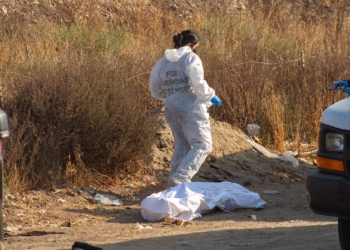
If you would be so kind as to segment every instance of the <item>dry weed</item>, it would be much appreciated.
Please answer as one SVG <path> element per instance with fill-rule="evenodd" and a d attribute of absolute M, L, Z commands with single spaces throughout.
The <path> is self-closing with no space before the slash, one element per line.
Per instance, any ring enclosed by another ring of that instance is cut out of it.
<path fill-rule="evenodd" d="M 243 9 L 237 1 L 218 0 L 200 1 L 179 1 L 171 6 L 165 1 L 121 1 L 117 3 L 78 0 L 65 2 L 52 0 L 58 12 L 54 18 L 34 22 L 31 16 L 10 13 L 0 20 L 0 81 L 3 92 L 3 108 L 9 115 L 11 138 L 5 142 L 6 152 L 5 175 L 9 185 L 31 188 L 35 186 L 53 186 L 68 182 L 80 183 L 85 186 L 88 182 L 111 183 L 121 176 L 153 171 L 146 164 L 153 138 L 154 124 L 147 118 L 147 112 L 160 104 L 149 96 L 148 84 L 149 74 L 153 65 L 163 55 L 165 48 L 172 48 L 172 36 L 182 30 L 189 28 L 197 30 L 202 38 L 198 52 L 204 65 L 206 79 L 223 101 L 223 106 L 219 109 L 212 107 L 209 113 L 216 118 L 242 128 L 245 123 L 257 123 L 261 128 L 263 144 L 284 150 L 283 141 L 294 140 L 294 145 L 317 140 L 319 122 L 323 109 L 343 97 L 343 93 L 327 92 L 324 86 L 331 86 L 334 80 L 349 78 L 349 31 L 350 23 L 346 1 L 259 0 L 247 0 Z"/>

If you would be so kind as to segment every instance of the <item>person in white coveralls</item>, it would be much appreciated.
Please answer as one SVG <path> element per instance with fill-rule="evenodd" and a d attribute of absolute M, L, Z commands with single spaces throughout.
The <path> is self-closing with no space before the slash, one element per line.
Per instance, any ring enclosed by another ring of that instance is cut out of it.
<path fill-rule="evenodd" d="M 207 111 L 209 107 L 213 104 L 220 108 L 221 100 L 215 95 L 215 91 L 210 87 L 204 79 L 204 72 L 201 60 L 196 53 L 196 49 L 199 45 L 199 37 L 197 33 L 191 30 L 185 30 L 173 37 L 174 49 L 167 49 L 164 56 L 153 67 L 150 78 L 150 89 L 152 97 L 165 102 L 165 114 L 166 120 L 173 133 L 175 143 L 173 155 L 171 161 L 171 168 L 168 181 L 169 187 L 185 182 L 190 182 L 192 178 L 198 171 L 203 162 L 212 150 L 212 136 L 211 136 L 209 115 Z"/>

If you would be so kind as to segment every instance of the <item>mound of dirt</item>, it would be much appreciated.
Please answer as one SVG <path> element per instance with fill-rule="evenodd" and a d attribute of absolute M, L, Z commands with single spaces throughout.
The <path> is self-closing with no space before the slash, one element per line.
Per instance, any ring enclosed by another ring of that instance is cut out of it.
<path fill-rule="evenodd" d="M 253 187 L 257 184 L 264 184 L 275 183 L 288 185 L 291 183 L 305 180 L 307 174 L 314 168 L 311 163 L 301 162 L 298 168 L 293 167 L 291 162 L 283 161 L 279 159 L 269 158 L 256 151 L 250 143 L 248 143 L 249 137 L 244 131 L 227 123 L 216 121 L 211 118 L 211 127 L 213 142 L 213 150 L 204 163 L 197 174 L 194 176 L 193 181 L 202 181 L 216 182 L 227 181 L 234 182 L 247 187 Z M 173 149 L 173 135 L 165 120 L 164 111 L 164 107 L 161 106 L 152 111 L 152 114 L 157 117 L 160 126 L 157 133 L 152 155 L 153 160 L 152 165 L 157 173 L 158 181 L 165 187 L 167 181 Z"/>

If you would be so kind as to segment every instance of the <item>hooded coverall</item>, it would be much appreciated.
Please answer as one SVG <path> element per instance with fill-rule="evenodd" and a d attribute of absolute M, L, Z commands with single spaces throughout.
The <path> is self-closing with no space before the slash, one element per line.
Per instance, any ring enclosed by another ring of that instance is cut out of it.
<path fill-rule="evenodd" d="M 168 50 L 165 51 L 165 56 L 156 63 L 152 70 L 150 78 L 150 88 L 152 97 L 165 102 L 165 114 L 166 120 L 173 133 L 174 139 L 174 152 L 171 161 L 171 168 L 169 176 L 168 185 L 173 186 L 183 182 L 190 182 L 192 178 L 198 171 L 203 162 L 212 150 L 212 139 L 211 135 L 208 108 L 212 105 L 210 101 L 215 95 L 215 91 L 209 87 L 207 83 L 204 79 L 204 70 L 199 56 L 192 52 L 191 47 L 185 46 L 178 49 Z"/>

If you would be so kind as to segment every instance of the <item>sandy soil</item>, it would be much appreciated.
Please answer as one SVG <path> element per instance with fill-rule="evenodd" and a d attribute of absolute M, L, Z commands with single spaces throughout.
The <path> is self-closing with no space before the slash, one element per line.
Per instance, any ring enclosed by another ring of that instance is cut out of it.
<path fill-rule="evenodd" d="M 267 158 L 255 150 L 247 141 L 249 139 L 243 131 L 226 123 L 212 121 L 212 129 L 214 150 L 192 181 L 229 181 L 237 183 L 260 195 L 267 204 L 263 210 L 242 209 L 227 213 L 219 210 L 203 215 L 203 218 L 186 223 L 175 223 L 169 222 L 149 223 L 142 218 L 140 211 L 140 204 L 143 198 L 155 192 L 159 192 L 165 189 L 172 149 L 173 138 L 160 109 L 152 115 L 157 115 L 160 128 L 157 134 L 153 152 L 153 165 L 157 173 L 156 177 L 144 176 L 142 180 L 134 178 L 125 178 L 123 185 L 105 190 L 81 189 L 70 187 L 54 190 L 44 190 L 32 191 L 25 194 L 7 193 L 4 203 L 4 218 L 6 225 L 5 249 L 70 249 L 75 241 L 84 242 L 101 247 L 105 250 L 112 249 L 267 249 L 271 250 L 284 249 L 312 250 L 341 249 L 338 240 L 336 218 L 316 215 L 308 208 L 305 184 L 307 174 L 316 170 L 312 162 L 312 155 L 304 155 L 303 158 L 308 159 L 310 163 L 301 161 L 298 168 L 292 167 L 290 162 Z M 95 203 L 91 195 L 91 191 L 101 193 L 105 192 L 116 196 L 125 202 L 123 206 L 103 206 Z M 280 194 L 265 194 L 265 190 L 277 190 Z M 138 228 L 137 222 L 152 229 Z"/>

